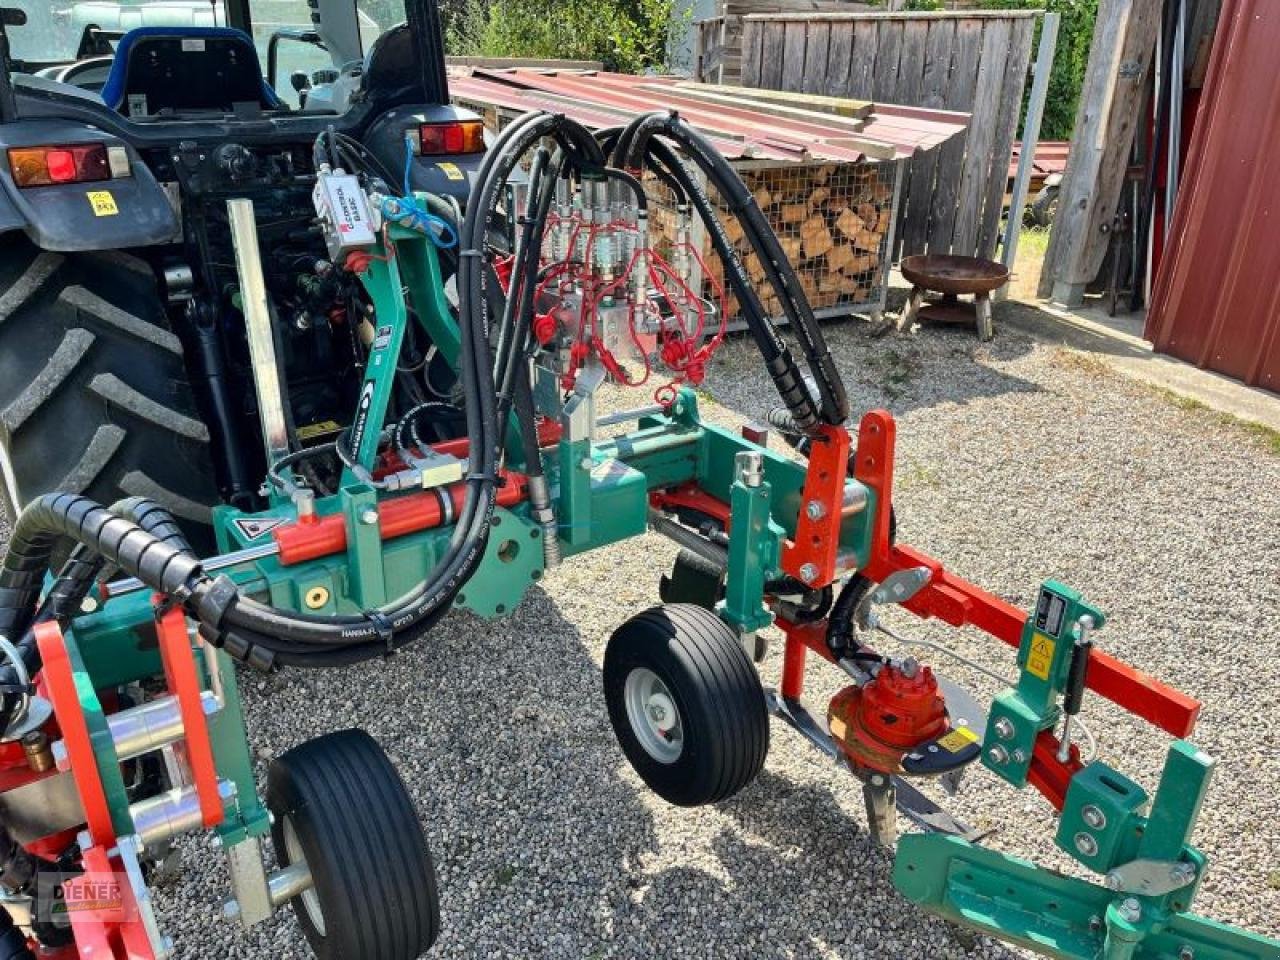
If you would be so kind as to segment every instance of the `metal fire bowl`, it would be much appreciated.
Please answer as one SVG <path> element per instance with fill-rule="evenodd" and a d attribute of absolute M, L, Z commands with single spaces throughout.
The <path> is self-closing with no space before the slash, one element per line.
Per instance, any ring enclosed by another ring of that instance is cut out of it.
<path fill-rule="evenodd" d="M 904 277 L 913 284 L 924 289 L 952 295 L 967 295 L 988 293 L 1003 286 L 1009 280 L 1009 270 L 1002 264 L 981 258 L 951 255 L 931 254 L 908 256 L 901 261 L 900 270 Z"/>

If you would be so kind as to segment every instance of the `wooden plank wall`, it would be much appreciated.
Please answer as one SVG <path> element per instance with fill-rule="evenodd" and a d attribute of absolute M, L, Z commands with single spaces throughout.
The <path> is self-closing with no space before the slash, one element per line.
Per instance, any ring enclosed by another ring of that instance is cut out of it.
<path fill-rule="evenodd" d="M 1036 13 L 1029 11 L 977 11 L 855 15 L 759 15 L 744 20 L 742 85 L 872 100 L 876 102 L 969 112 L 973 115 L 967 133 L 932 151 L 918 154 L 907 165 L 894 258 L 925 252 L 993 257 L 997 245 L 1008 172 L 1030 60 Z"/>
<path fill-rule="evenodd" d="M 874 4 L 844 0 L 720 0 L 715 17 L 695 23 L 695 57 L 693 78 L 703 82 L 738 85 L 741 78 L 742 42 L 744 17 L 757 14 L 835 12 L 866 12 L 878 9 Z M 700 49 L 706 51 L 705 60 L 697 54 Z"/>

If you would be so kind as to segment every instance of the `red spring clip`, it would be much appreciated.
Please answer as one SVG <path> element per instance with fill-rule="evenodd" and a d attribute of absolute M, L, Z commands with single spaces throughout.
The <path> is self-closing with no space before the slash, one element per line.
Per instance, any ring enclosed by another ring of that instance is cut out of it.
<path fill-rule="evenodd" d="M 533 333 L 539 343 L 545 346 L 555 337 L 559 325 L 550 313 L 544 313 L 536 316 L 533 322 Z"/>

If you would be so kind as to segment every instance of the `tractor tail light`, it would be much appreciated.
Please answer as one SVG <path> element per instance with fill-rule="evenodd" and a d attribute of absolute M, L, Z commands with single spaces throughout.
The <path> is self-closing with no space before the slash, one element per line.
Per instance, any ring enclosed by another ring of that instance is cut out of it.
<path fill-rule="evenodd" d="M 485 150 L 483 122 L 478 120 L 467 120 L 442 123 L 421 124 L 418 129 L 419 155 L 454 155 L 480 153 Z"/>
<path fill-rule="evenodd" d="M 50 146 L 13 148 L 9 150 L 9 164 L 16 185 L 21 188 L 72 183 L 96 182 L 130 176 L 132 171 L 127 150 L 122 146 L 109 146 L 102 144 Z"/>

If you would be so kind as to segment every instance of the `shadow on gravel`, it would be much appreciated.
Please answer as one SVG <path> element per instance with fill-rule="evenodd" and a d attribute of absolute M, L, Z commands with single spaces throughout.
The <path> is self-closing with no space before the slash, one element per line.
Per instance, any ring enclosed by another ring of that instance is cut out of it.
<path fill-rule="evenodd" d="M 848 391 L 855 418 L 868 409 L 885 408 L 898 415 L 943 404 L 964 404 L 1007 395 L 1037 393 L 1043 388 L 1002 368 L 1031 353 L 1035 341 L 1011 327 L 1000 328 L 994 341 L 982 344 L 969 328 L 930 324 L 910 334 L 873 335 L 868 322 L 856 318 L 822 325 L 829 346 Z M 761 374 L 761 361 L 753 341 L 744 334 L 731 338 L 713 363 L 706 386 L 714 400 L 748 419 L 758 420 L 780 403 L 769 379 Z M 996 312 L 997 325 L 1008 305 L 1000 304 Z"/>
<path fill-rule="evenodd" d="M 717 915 L 731 917 L 743 940 L 738 956 L 767 957 L 880 958 L 922 957 L 931 960 L 979 956 L 993 960 L 1016 960 L 1017 955 L 999 944 L 921 912 L 900 898 L 891 883 L 893 852 L 872 843 L 863 825 L 852 818 L 830 789 L 816 785 L 800 785 L 766 769 L 752 786 L 717 809 L 736 821 L 734 829 L 722 829 L 711 844 L 720 864 L 728 873 L 728 881 L 707 871 L 684 867 L 669 869 L 652 878 L 644 899 L 651 909 L 661 910 L 663 904 L 693 902 L 713 905 Z M 850 780 L 850 798 L 861 805 L 860 785 Z"/>

